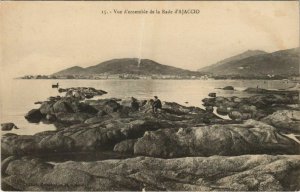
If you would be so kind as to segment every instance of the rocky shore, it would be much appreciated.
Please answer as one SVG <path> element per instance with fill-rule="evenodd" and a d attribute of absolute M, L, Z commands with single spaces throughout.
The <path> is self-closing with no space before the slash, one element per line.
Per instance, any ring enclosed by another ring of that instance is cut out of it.
<path fill-rule="evenodd" d="M 31 135 L 20 135 L 9 133 L 2 135 L 1 143 L 2 173 L 2 189 L 25 190 L 140 190 L 195 190 L 199 191 L 210 190 L 279 190 L 300 190 L 300 143 L 297 137 L 291 138 L 286 135 L 300 133 L 299 91 L 256 91 L 250 89 L 244 90 L 253 93 L 248 97 L 222 97 L 212 93 L 206 98 L 202 100 L 205 109 L 184 106 L 173 102 L 164 101 L 161 110 L 157 113 L 152 113 L 151 101 L 134 99 L 121 99 L 115 98 L 89 100 L 93 96 L 105 94 L 105 91 L 88 88 L 72 88 L 59 90 L 66 93 L 65 96 L 51 97 L 46 101 L 40 102 L 40 107 L 29 111 L 24 118 L 33 123 L 41 122 L 53 124 L 58 128 L 54 131 L 46 131 Z M 46 159 L 38 159 L 40 155 L 57 156 L 66 153 L 80 153 L 84 152 L 95 153 L 108 151 L 119 154 L 126 154 L 127 159 L 119 159 L 97 160 L 89 162 L 79 161 L 51 162 Z M 223 119 L 213 113 L 214 109 L 221 115 L 228 115 L 230 119 Z M 139 109 L 131 107 L 133 101 L 138 103 Z"/>
<path fill-rule="evenodd" d="M 238 191 L 284 191 L 282 190 L 294 191 L 299 190 L 299 182 L 300 156 L 243 155 L 245 156 L 224 157 L 222 156 L 200 157 L 190 157 L 171 159 L 164 159 L 149 157 L 139 157 L 120 160 L 110 160 L 91 162 L 80 162 L 68 161 L 63 163 L 53 164 L 41 161 L 30 157 L 12 158 L 5 161 L 6 165 L 3 169 L 6 175 L 2 180 L 4 184 L 19 190 L 34 191 L 92 191 L 90 190 L 101 191 L 112 190 L 116 191 L 125 190 L 129 191 L 154 190 L 209 191 L 207 190 Z"/>

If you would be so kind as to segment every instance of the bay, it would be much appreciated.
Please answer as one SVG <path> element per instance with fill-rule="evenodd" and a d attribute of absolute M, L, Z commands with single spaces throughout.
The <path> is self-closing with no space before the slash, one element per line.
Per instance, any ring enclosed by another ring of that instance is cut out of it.
<path fill-rule="evenodd" d="M 53 96 L 60 95 L 56 89 L 50 86 L 58 82 L 61 88 L 76 87 L 92 87 L 104 90 L 109 93 L 95 98 L 93 99 L 106 98 L 111 98 L 113 97 L 122 99 L 132 97 L 139 99 L 150 99 L 157 95 L 162 101 L 175 102 L 188 106 L 195 106 L 203 108 L 201 100 L 207 97 L 208 93 L 213 92 L 223 96 L 231 96 L 235 95 L 241 97 L 250 95 L 242 91 L 248 87 L 256 87 L 268 89 L 282 89 L 294 86 L 296 84 L 290 81 L 274 80 L 122 80 L 118 79 L 98 80 L 59 80 L 55 79 L 39 80 L 32 80 L 12 79 L 2 82 L 1 88 L 0 111 L 0 123 L 13 122 L 21 129 L 15 129 L 9 132 L 25 135 L 29 135 L 46 130 L 55 130 L 54 125 L 40 123 L 36 124 L 32 123 L 28 123 L 24 117 L 27 112 L 34 108 L 40 108 L 33 102 L 41 101 L 45 101 L 48 97 Z M 221 88 L 227 86 L 232 86 L 237 90 L 233 91 L 227 91 L 215 88 Z"/>

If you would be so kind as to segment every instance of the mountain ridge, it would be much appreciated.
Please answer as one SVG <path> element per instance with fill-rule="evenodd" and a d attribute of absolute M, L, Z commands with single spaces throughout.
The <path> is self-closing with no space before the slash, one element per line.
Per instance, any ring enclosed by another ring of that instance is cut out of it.
<path fill-rule="evenodd" d="M 198 76 L 201 74 L 200 72 L 183 69 L 171 66 L 165 65 L 149 59 L 127 58 L 122 58 L 118 59 L 114 59 L 102 62 L 96 65 L 84 68 L 77 66 L 71 67 L 57 72 L 52 75 L 75 75 L 86 74 L 84 75 L 102 74 L 104 73 L 113 75 L 114 74 L 123 74 L 146 75 L 167 75 Z"/>
<path fill-rule="evenodd" d="M 212 67 L 216 67 L 228 62 L 230 62 L 234 60 L 239 60 L 244 59 L 248 57 L 262 54 L 267 54 L 267 52 L 260 50 L 249 50 L 245 51 L 241 53 L 227 58 L 217 62 L 217 63 L 211 65 L 198 69 L 198 71 L 206 71 L 208 69 L 209 71 Z"/>
<path fill-rule="evenodd" d="M 210 73 L 214 76 L 235 76 L 246 77 L 263 76 L 267 76 L 274 75 L 281 76 L 299 75 L 299 52 L 300 48 L 298 47 L 296 48 L 276 51 L 271 53 L 260 54 L 247 57 L 242 59 L 232 60 L 228 62 L 221 63 L 220 65 L 212 65 L 201 69 L 198 71 Z"/>
<path fill-rule="evenodd" d="M 83 73 L 84 70 L 86 70 L 82 67 L 78 66 L 75 66 L 68 68 L 55 73 L 52 75 L 57 75 L 55 74 L 59 73 L 59 75 L 67 75 L 71 74 L 75 75 L 75 74 L 77 75 Z"/>

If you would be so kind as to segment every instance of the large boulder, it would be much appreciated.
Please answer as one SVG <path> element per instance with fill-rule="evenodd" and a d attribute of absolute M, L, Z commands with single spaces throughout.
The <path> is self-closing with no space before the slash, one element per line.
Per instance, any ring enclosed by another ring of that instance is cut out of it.
<path fill-rule="evenodd" d="M 257 154 L 300 154 L 300 144 L 289 138 L 279 134 L 275 128 L 266 124 L 252 120 L 249 120 L 242 124 L 215 125 L 198 127 L 174 129 L 165 129 L 151 132 L 147 131 L 142 138 L 139 138 L 134 147 L 134 153 L 137 155 L 142 155 L 167 158 L 171 157 L 192 156 L 230 155 Z"/>
<path fill-rule="evenodd" d="M 173 159 L 165 159 L 149 157 L 139 157 L 120 160 L 110 160 L 91 162 L 81 162 L 69 161 L 53 165 L 33 158 L 24 158 L 11 159 L 3 171 L 6 175 L 1 179 L 5 186 L 10 186 L 23 191 L 30 191 L 34 190 L 43 191 L 148 191 L 216 191 L 220 190 L 233 191 L 295 191 L 299 190 L 300 166 L 299 156 L 281 156 L 259 155 L 244 155 L 246 156 L 226 157 L 222 156 L 202 157 L 189 157 Z"/>
<path fill-rule="evenodd" d="M 279 129 L 279 130 L 295 133 L 300 133 L 300 111 L 292 110 L 279 110 L 281 111 L 277 111 L 270 115 L 266 117 L 261 120 L 262 121 Z"/>
<path fill-rule="evenodd" d="M 53 105 L 53 109 L 54 113 L 72 113 L 75 111 L 72 108 L 71 104 L 63 100 L 60 100 L 56 102 Z"/>
<path fill-rule="evenodd" d="M 37 123 L 41 121 L 41 120 L 44 116 L 40 111 L 39 109 L 33 109 L 29 111 L 25 116 L 25 117 L 27 120 L 28 121 L 32 123 Z"/>

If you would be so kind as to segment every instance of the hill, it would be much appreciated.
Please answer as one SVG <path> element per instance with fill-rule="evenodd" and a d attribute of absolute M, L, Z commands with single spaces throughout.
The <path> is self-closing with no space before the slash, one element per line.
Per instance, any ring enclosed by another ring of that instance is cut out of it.
<path fill-rule="evenodd" d="M 272 53 L 258 54 L 241 59 L 234 60 L 232 56 L 228 62 L 222 62 L 221 64 L 217 64 L 198 70 L 204 72 L 208 72 L 216 76 L 229 76 L 252 77 L 258 77 L 270 75 L 284 76 L 299 75 L 299 48 L 293 48 L 295 49 L 290 49 L 278 51 Z"/>
<path fill-rule="evenodd" d="M 219 66 L 232 61 L 235 61 L 247 58 L 251 56 L 261 55 L 262 54 L 266 54 L 267 52 L 259 50 L 248 50 L 240 54 L 227 58 L 216 63 L 200 69 L 197 71 L 210 71 Z"/>
<path fill-rule="evenodd" d="M 77 67 L 73 67 L 57 72 L 52 75 L 77 75 L 84 74 L 82 75 L 93 74 L 104 74 L 102 73 L 111 74 L 123 74 L 148 75 L 170 75 L 193 76 L 199 76 L 201 73 L 194 71 L 187 70 L 165 65 L 160 64 L 152 60 L 146 59 L 142 59 L 140 60 L 136 58 L 126 58 L 122 59 L 115 59 L 103 62 L 97 65 L 85 68 Z"/>
<path fill-rule="evenodd" d="M 75 67 L 68 68 L 53 74 L 54 75 L 74 75 L 85 74 L 86 72 L 84 68 L 77 66 L 73 66 Z"/>

